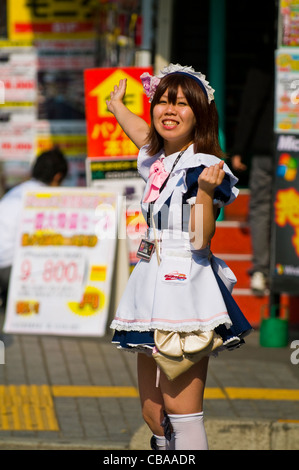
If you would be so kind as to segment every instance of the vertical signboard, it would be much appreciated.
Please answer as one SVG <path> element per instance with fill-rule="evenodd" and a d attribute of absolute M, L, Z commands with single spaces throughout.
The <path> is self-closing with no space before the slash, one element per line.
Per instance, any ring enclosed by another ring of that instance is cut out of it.
<path fill-rule="evenodd" d="M 276 158 L 274 188 L 274 196 L 272 242 L 272 288 L 274 292 L 285 292 L 298 295 L 299 289 L 299 135 L 293 134 L 287 135 L 278 135 L 276 142 Z"/>
<path fill-rule="evenodd" d="M 272 249 L 271 256 L 271 288 L 273 293 L 280 293 L 284 292 L 294 295 L 299 295 L 299 46 L 298 34 L 299 14 L 299 0 L 280 0 L 279 4 L 278 27 L 278 48 L 276 52 L 275 122 L 274 127 L 276 138 L 273 196 Z"/>

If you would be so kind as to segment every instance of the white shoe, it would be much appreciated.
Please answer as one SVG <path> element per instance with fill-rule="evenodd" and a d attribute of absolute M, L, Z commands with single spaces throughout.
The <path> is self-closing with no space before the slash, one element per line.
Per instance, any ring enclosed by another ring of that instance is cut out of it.
<path fill-rule="evenodd" d="M 254 295 L 259 296 L 261 296 L 265 295 L 266 291 L 267 288 L 265 275 L 261 272 L 254 272 L 251 278 L 251 289 Z"/>

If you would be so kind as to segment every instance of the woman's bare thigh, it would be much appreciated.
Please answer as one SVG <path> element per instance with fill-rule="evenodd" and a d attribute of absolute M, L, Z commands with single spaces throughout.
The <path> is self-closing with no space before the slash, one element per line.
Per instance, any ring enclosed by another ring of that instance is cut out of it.
<path fill-rule="evenodd" d="M 171 414 L 187 414 L 201 412 L 203 408 L 203 398 L 206 380 L 209 359 L 207 356 L 173 381 L 169 381 L 165 375 L 161 371 L 160 384 L 161 391 L 162 393 L 164 406 L 166 411 Z"/>

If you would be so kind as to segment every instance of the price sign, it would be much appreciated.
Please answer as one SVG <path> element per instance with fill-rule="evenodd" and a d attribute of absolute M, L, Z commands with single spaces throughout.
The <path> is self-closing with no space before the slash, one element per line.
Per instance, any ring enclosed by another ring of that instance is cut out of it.
<path fill-rule="evenodd" d="M 85 260 L 83 254 L 75 251 L 71 251 L 67 254 L 61 253 L 57 253 L 57 251 L 45 250 L 40 253 L 36 253 L 36 250 L 26 251 L 21 256 L 18 264 L 19 268 L 19 272 L 20 286 L 19 295 L 32 295 L 32 297 L 47 298 L 52 295 L 56 297 L 63 297 L 68 296 L 72 298 L 80 298 L 80 291 L 83 287 L 85 270 L 87 269 L 87 260 Z"/>
<path fill-rule="evenodd" d="M 101 336 L 105 334 L 111 287 L 117 231 L 117 193 L 86 189 L 61 188 L 32 191 L 25 194 L 21 221 L 10 282 L 4 330 L 10 333 L 21 333 Z"/>

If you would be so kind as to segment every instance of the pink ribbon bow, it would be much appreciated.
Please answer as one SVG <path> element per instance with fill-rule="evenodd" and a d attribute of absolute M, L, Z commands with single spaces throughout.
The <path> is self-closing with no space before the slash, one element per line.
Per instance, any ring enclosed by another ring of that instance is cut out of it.
<path fill-rule="evenodd" d="M 155 201 L 158 197 L 159 195 L 159 191 L 162 185 L 168 176 L 169 174 L 165 169 L 162 161 L 158 160 L 152 164 L 150 168 L 149 179 L 150 186 L 147 194 L 144 199 L 144 202 L 151 202 Z"/>

